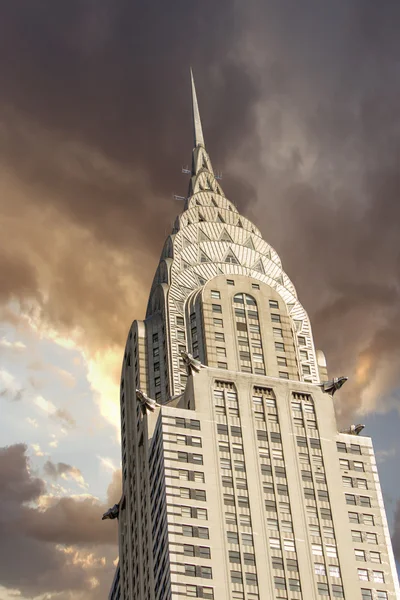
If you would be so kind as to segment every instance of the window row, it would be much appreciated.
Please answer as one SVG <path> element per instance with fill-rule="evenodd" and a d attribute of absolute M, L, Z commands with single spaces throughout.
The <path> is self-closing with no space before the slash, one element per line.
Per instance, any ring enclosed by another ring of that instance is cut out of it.
<path fill-rule="evenodd" d="M 175 439 L 177 444 L 184 445 L 199 447 L 202 447 L 202 441 L 200 437 L 190 436 L 189 436 L 182 434 L 176 434 Z"/>
<path fill-rule="evenodd" d="M 211 557 L 211 551 L 209 547 L 205 546 L 198 546 L 194 545 L 184 544 L 183 547 L 183 554 L 186 556 L 198 557 L 203 558 L 210 559 Z"/>
<path fill-rule="evenodd" d="M 357 531 L 358 530 L 353 530 L 351 531 L 352 539 L 354 542 L 363 543 L 361 542 L 378 545 L 378 537 L 376 533 Z"/>
<path fill-rule="evenodd" d="M 363 589 L 361 590 L 362 594 L 362 600 L 388 600 L 388 595 L 386 591 L 378 591 L 380 590 L 375 591 L 375 598 L 371 589 Z"/>
<path fill-rule="evenodd" d="M 365 525 L 370 525 L 374 526 L 375 524 L 375 519 L 374 515 L 354 512 L 348 512 L 349 520 L 352 523 L 361 523 Z"/>
<path fill-rule="evenodd" d="M 338 442 L 336 443 L 338 452 L 350 453 L 362 455 L 361 446 L 357 444 L 347 444 L 344 442 Z"/>
<path fill-rule="evenodd" d="M 191 419 L 180 417 L 176 417 L 175 420 L 175 425 L 178 427 L 191 429 L 196 430 L 200 430 L 200 422 L 199 420 Z"/>
<path fill-rule="evenodd" d="M 359 580 L 362 581 L 372 581 L 375 583 L 385 583 L 385 581 L 384 572 L 380 571 L 376 571 L 374 570 L 370 571 L 366 569 L 360 569 L 359 567 L 358 572 Z"/>
<path fill-rule="evenodd" d="M 185 570 L 184 573 L 186 576 L 206 578 L 207 579 L 212 579 L 212 568 L 208 566 L 193 565 L 189 564 L 184 565 Z"/>
<path fill-rule="evenodd" d="M 201 520 L 208 520 L 208 516 L 207 509 L 203 508 L 194 507 L 186 506 L 181 506 L 179 507 L 178 507 L 180 511 L 180 516 L 187 518 L 193 518 Z"/>
<path fill-rule="evenodd" d="M 181 462 L 197 464 L 203 465 L 203 456 L 199 454 L 188 453 L 186 452 L 177 451 L 177 460 Z"/>
<path fill-rule="evenodd" d="M 194 598 L 202 598 L 205 600 L 214 600 L 214 593 L 213 588 L 191 585 L 186 585 L 186 596 Z"/>
<path fill-rule="evenodd" d="M 339 461 L 341 469 L 346 470 L 354 470 L 360 472 L 364 472 L 365 470 L 364 463 L 361 461 L 351 461 L 347 459 L 340 458 Z"/>
<path fill-rule="evenodd" d="M 381 559 L 381 553 L 376 551 L 369 551 L 367 554 L 366 551 L 362 549 L 355 549 L 355 556 L 356 560 L 361 562 L 365 562 L 368 560 L 369 562 L 381 564 L 382 560 Z"/>
<path fill-rule="evenodd" d="M 347 476 L 342 476 L 342 480 L 344 488 L 345 487 L 352 487 L 362 489 L 368 489 L 368 483 L 366 479 L 360 478 L 354 478 Z"/>
<path fill-rule="evenodd" d="M 314 571 L 316 575 L 326 576 L 327 575 L 334 578 L 340 578 L 341 575 L 339 566 L 335 565 L 328 565 L 328 568 L 326 568 L 325 564 L 321 563 L 314 563 Z"/>
<path fill-rule="evenodd" d="M 351 494 L 345 494 L 345 496 L 346 504 L 351 505 L 358 505 L 366 507 L 371 507 L 371 498 L 367 496 L 358 496 Z"/>
<path fill-rule="evenodd" d="M 241 571 L 231 570 L 230 575 L 231 573 L 231 582 L 234 584 L 243 584 L 243 576 Z M 257 576 L 255 573 L 245 573 L 245 580 L 246 584 L 252 586 L 256 586 L 258 585 Z"/>

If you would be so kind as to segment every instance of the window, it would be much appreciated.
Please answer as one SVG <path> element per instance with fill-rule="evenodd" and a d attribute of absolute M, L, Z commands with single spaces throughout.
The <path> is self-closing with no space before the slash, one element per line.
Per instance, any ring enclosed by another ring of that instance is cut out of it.
<path fill-rule="evenodd" d="M 349 470 L 350 468 L 350 462 L 349 460 L 340 458 L 339 461 L 341 469 L 345 470 Z"/>
<path fill-rule="evenodd" d="M 365 471 L 364 467 L 364 463 L 360 461 L 353 461 L 353 469 L 356 471 L 363 472 Z"/>
<path fill-rule="evenodd" d="M 320 537 L 320 530 L 319 525 L 313 524 L 309 524 L 309 530 L 311 535 L 314 536 Z"/>
<path fill-rule="evenodd" d="M 283 542 L 283 547 L 285 551 L 294 552 L 295 552 L 295 544 L 294 540 L 290 539 L 284 539 Z"/>
<path fill-rule="evenodd" d="M 184 327 L 184 318 L 179 316 L 177 316 L 176 319 L 176 324 L 181 327 Z"/>
<path fill-rule="evenodd" d="M 259 284 L 252 283 L 252 288 L 255 289 L 259 290 L 260 288 Z"/>
<path fill-rule="evenodd" d="M 273 335 L 278 338 L 284 337 L 283 336 L 283 332 L 281 328 L 273 327 Z"/>
<path fill-rule="evenodd" d="M 385 583 L 384 577 L 384 573 L 380 571 L 374 571 L 372 572 L 373 580 L 376 583 Z"/>
<path fill-rule="evenodd" d="M 274 322 L 280 323 L 281 322 L 281 318 L 279 314 L 273 313 L 271 313 L 271 321 Z"/>
<path fill-rule="evenodd" d="M 312 554 L 316 556 L 321 556 L 323 555 L 322 550 L 322 545 L 320 544 L 312 544 Z"/>
<path fill-rule="evenodd" d="M 202 520 L 207 520 L 207 510 L 202 508 L 197 508 L 196 511 L 197 515 L 197 519 Z"/>
<path fill-rule="evenodd" d="M 280 539 L 278 538 L 269 537 L 270 548 L 273 549 L 277 549 L 279 550 L 281 548 Z"/>
<path fill-rule="evenodd" d="M 274 577 L 274 584 L 276 589 L 286 589 L 286 583 L 284 578 L 282 577 Z"/>
<path fill-rule="evenodd" d="M 247 585 L 256 586 L 257 584 L 257 575 L 254 573 L 246 573 L 245 575 L 246 579 L 246 583 Z"/>
<path fill-rule="evenodd" d="M 337 442 L 337 448 L 338 452 L 343 452 L 347 453 L 347 448 L 346 443 L 342 442 Z"/>
<path fill-rule="evenodd" d="M 277 362 L 279 366 L 287 366 L 287 361 L 285 357 L 280 357 L 279 355 L 277 358 Z"/>
<path fill-rule="evenodd" d="M 378 542 L 377 534 L 375 533 L 365 532 L 364 537 L 365 535 L 365 542 L 372 544 L 377 544 Z"/>
<path fill-rule="evenodd" d="M 220 292 L 216 290 L 211 290 L 211 298 L 216 299 L 220 299 L 221 297 Z"/>
<path fill-rule="evenodd" d="M 298 579 L 295 579 L 289 578 L 288 583 L 289 581 L 289 590 L 292 591 L 299 592 L 301 591 L 300 582 Z"/>
<path fill-rule="evenodd" d="M 230 494 L 224 494 L 224 504 L 227 506 L 234 506 L 235 504 L 234 500 L 234 496 Z"/>
<path fill-rule="evenodd" d="M 235 532 L 228 531 L 227 533 L 227 537 L 228 543 L 233 544 L 239 544 L 239 541 L 238 534 Z"/>
<path fill-rule="evenodd" d="M 341 585 L 333 584 L 332 587 L 333 597 L 344 598 L 344 591 L 342 586 Z"/>
<path fill-rule="evenodd" d="M 222 306 L 218 304 L 212 304 L 212 312 L 217 313 L 222 313 Z"/>
<path fill-rule="evenodd" d="M 235 584 L 242 584 L 243 580 L 241 571 L 237 571 L 231 570 L 231 582 Z"/>
<path fill-rule="evenodd" d="M 331 558 L 337 558 L 337 549 L 335 545 L 329 545 L 327 543 L 325 547 L 327 556 Z"/>
<path fill-rule="evenodd" d="M 371 525 L 373 526 L 375 525 L 374 516 L 372 515 L 367 514 L 363 514 L 362 517 L 363 524 L 367 525 Z"/>
<path fill-rule="evenodd" d="M 369 558 L 370 562 L 377 563 L 381 564 L 381 556 L 380 552 L 372 551 L 370 551 L 369 554 Z"/>
<path fill-rule="evenodd" d="M 302 360 L 308 360 L 308 352 L 305 350 L 300 350 L 300 352 L 299 353 Z"/>
<path fill-rule="evenodd" d="M 218 362 L 217 365 L 219 369 L 227 369 L 227 363 L 225 362 Z"/>
<path fill-rule="evenodd" d="M 346 504 L 351 505 L 356 505 L 356 499 L 355 495 L 351 494 L 345 494 Z"/>
<path fill-rule="evenodd" d="M 372 591 L 371 589 L 361 589 L 362 596 L 362 600 L 373 600 Z"/>
<path fill-rule="evenodd" d="M 215 340 L 218 341 L 225 342 L 225 337 L 223 333 L 221 332 L 215 332 Z"/>
<path fill-rule="evenodd" d="M 280 371 L 279 372 L 279 378 L 285 379 L 289 379 L 289 374 L 288 372 Z"/>
<path fill-rule="evenodd" d="M 216 350 L 218 356 L 226 357 L 226 349 L 223 347 L 217 347 Z"/>
<path fill-rule="evenodd" d="M 310 373 L 311 375 L 311 370 L 309 365 L 304 365 L 303 363 L 302 368 L 303 374 L 309 375 Z"/>
<path fill-rule="evenodd" d="M 284 568 L 283 559 L 279 557 L 276 557 L 272 556 L 272 567 L 275 569 L 283 570 Z"/>
<path fill-rule="evenodd" d="M 278 301 L 274 300 L 269 300 L 269 304 L 270 308 L 278 309 L 279 308 L 279 304 Z"/>
<path fill-rule="evenodd" d="M 185 340 L 185 332 L 183 330 L 179 329 L 177 329 L 177 339 L 180 340 Z"/>
<path fill-rule="evenodd" d="M 268 518 L 267 521 L 267 525 L 270 530 L 278 530 L 278 520 L 274 518 Z"/>
<path fill-rule="evenodd" d="M 371 499 L 368 497 L 364 496 L 360 496 L 359 499 L 359 504 L 362 506 L 371 507 Z"/>
<path fill-rule="evenodd" d="M 298 571 L 298 564 L 296 559 L 287 559 L 286 563 L 287 569 L 287 570 L 292 571 Z"/>
<path fill-rule="evenodd" d="M 356 481 L 357 487 L 361 489 L 368 489 L 367 480 L 365 479 L 357 478 Z"/>
<path fill-rule="evenodd" d="M 318 490 L 318 497 L 320 501 L 323 501 L 328 502 L 329 500 L 329 496 L 327 491 L 325 490 Z"/>
<path fill-rule="evenodd" d="M 361 531 L 356 531 L 352 530 L 351 532 L 352 536 L 352 540 L 353 542 L 357 542 L 362 543 L 362 535 Z"/>
<path fill-rule="evenodd" d="M 226 281 L 228 285 L 233 285 L 234 287 L 235 283 L 234 280 L 228 279 Z"/>
<path fill-rule="evenodd" d="M 268 439 L 267 432 L 264 430 L 257 430 L 257 439 L 260 441 L 267 441 Z"/>
<path fill-rule="evenodd" d="M 153 334 L 152 339 L 153 344 L 158 343 L 158 333 L 154 333 L 156 334 Z"/>
<path fill-rule="evenodd" d="M 360 549 L 355 549 L 355 555 L 356 561 L 360 561 L 365 562 L 366 558 L 365 557 L 365 551 Z"/>
<path fill-rule="evenodd" d="M 376 591 L 376 600 L 388 600 L 388 596 L 386 591 Z"/>
<path fill-rule="evenodd" d="M 360 568 L 356 571 L 358 571 L 358 576 L 360 581 L 369 581 L 369 577 L 368 570 L 366 569 L 360 569 Z"/>
<path fill-rule="evenodd" d="M 223 327 L 223 320 L 219 318 L 214 318 L 213 321 L 214 326 L 221 327 Z"/>
<path fill-rule="evenodd" d="M 299 345 L 305 346 L 306 344 L 306 338 L 303 336 L 298 336 L 298 341 Z"/>
<path fill-rule="evenodd" d="M 240 552 L 236 551 L 229 551 L 229 561 L 232 563 L 240 563 Z"/>
<path fill-rule="evenodd" d="M 360 523 L 359 514 L 355 512 L 348 512 L 349 520 L 352 523 Z"/>
<path fill-rule="evenodd" d="M 324 596 L 329 596 L 329 591 L 328 584 L 324 583 L 318 583 L 317 586 L 318 591 L 319 595 Z"/>
<path fill-rule="evenodd" d="M 314 563 L 314 568 L 316 576 L 317 575 L 325 576 L 326 574 L 325 565 L 322 563 Z"/>
<path fill-rule="evenodd" d="M 320 510 L 320 514 L 322 519 L 327 520 L 332 520 L 332 515 L 330 509 L 321 507 Z"/>
<path fill-rule="evenodd" d="M 242 533 L 242 542 L 244 545 L 248 545 L 252 546 L 253 544 L 253 538 L 252 534 L 246 533 Z"/>
<path fill-rule="evenodd" d="M 357 454 L 361 455 L 362 454 L 360 445 L 354 444 L 350 444 L 350 453 Z"/>
<path fill-rule="evenodd" d="M 275 342 L 275 350 L 279 352 L 283 352 L 285 351 L 285 347 L 283 343 L 279 342 Z"/>

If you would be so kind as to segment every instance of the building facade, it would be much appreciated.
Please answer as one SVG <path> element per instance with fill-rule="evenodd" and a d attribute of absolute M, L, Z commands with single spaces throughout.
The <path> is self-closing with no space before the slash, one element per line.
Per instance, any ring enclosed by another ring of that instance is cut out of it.
<path fill-rule="evenodd" d="M 176 600 L 184 597 L 223 600 L 318 600 L 322 598 L 345 598 L 349 600 L 400 600 L 400 592 L 371 439 L 338 432 L 332 397 L 318 386 L 328 378 L 324 354 L 315 349 L 309 320 L 275 250 L 262 238 L 260 231 L 225 197 L 205 147 L 194 83 L 192 78 L 194 146 L 188 196 L 163 249 L 150 294 L 145 321 L 133 321 L 126 345 L 121 378 L 121 433 L 123 476 L 123 493 L 119 510 L 119 565 L 109 598 L 127 600 Z M 135 393 L 138 388 L 159 404 L 154 411 L 145 409 Z M 189 352 L 205 366 L 188 370 L 180 352 Z"/>

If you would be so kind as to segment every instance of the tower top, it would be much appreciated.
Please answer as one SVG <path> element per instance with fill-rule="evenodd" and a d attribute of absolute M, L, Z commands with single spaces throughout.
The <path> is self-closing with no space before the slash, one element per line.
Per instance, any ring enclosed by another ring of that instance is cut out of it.
<path fill-rule="evenodd" d="M 196 92 L 193 73 L 192 69 L 190 69 L 191 78 L 192 98 L 193 123 L 194 135 L 194 147 L 205 146 L 204 141 L 201 121 Z"/>

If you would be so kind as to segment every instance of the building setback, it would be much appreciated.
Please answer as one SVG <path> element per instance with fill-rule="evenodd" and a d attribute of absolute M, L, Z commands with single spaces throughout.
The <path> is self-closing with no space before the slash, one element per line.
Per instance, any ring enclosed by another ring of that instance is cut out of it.
<path fill-rule="evenodd" d="M 119 563 L 109 600 L 177 600 L 185 597 L 224 600 L 319 600 L 323 598 L 345 598 L 349 600 L 400 600 L 399 586 L 371 438 L 338 432 L 332 397 L 318 385 L 328 379 L 324 354 L 315 350 L 310 321 L 275 250 L 263 239 L 258 229 L 225 197 L 205 147 L 196 94 L 192 77 L 194 145 L 188 197 L 163 250 L 151 289 L 145 321 L 134 321 L 128 335 L 121 377 L 121 421 L 123 494 L 119 507 Z M 202 365 L 187 366 L 181 352 L 190 352 Z M 138 389 L 158 404 L 146 408 Z"/>

